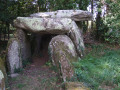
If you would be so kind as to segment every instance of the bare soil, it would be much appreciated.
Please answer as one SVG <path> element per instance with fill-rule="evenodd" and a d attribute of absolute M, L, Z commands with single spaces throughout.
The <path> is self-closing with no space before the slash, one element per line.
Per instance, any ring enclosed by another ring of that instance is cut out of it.
<path fill-rule="evenodd" d="M 51 66 L 45 64 L 48 62 L 49 58 L 47 53 L 46 51 L 48 50 L 43 50 L 42 53 L 43 51 L 43 56 L 41 57 L 33 57 L 33 61 L 32 59 L 33 62 L 29 65 L 27 65 L 27 66 L 23 71 L 18 77 L 9 79 L 8 88 L 8 90 L 63 90 L 62 87 L 62 85 L 59 79 L 58 78 L 57 73 L 54 72 L 51 68 Z"/>

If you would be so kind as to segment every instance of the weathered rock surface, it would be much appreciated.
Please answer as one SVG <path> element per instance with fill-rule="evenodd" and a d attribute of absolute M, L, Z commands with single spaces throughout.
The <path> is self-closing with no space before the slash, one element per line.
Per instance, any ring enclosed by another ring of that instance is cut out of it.
<path fill-rule="evenodd" d="M 19 69 L 23 67 L 23 62 L 25 62 L 31 59 L 31 50 L 30 43 L 28 39 L 27 35 L 23 30 L 19 29 L 16 29 L 18 30 L 14 33 L 15 37 L 14 38 L 9 40 L 7 48 L 7 61 L 8 67 L 10 74 L 14 74 L 15 73 L 17 69 Z"/>
<path fill-rule="evenodd" d="M 29 42 L 28 37 L 26 33 L 26 32 L 20 29 L 17 29 L 16 33 L 14 34 L 16 35 L 15 38 L 17 38 L 19 42 L 20 48 L 20 56 L 22 60 L 22 61 L 26 61 L 31 59 L 31 51 L 30 40 Z"/>
<path fill-rule="evenodd" d="M 9 72 L 12 74 L 16 72 L 14 71 L 20 68 L 22 68 L 22 63 L 20 55 L 20 45 L 18 39 L 13 38 L 15 39 L 10 39 L 8 43 L 7 50 L 7 61 Z"/>
<path fill-rule="evenodd" d="M 5 80 L 4 75 L 0 69 L 0 90 L 5 90 Z"/>
<path fill-rule="evenodd" d="M 44 18 L 40 18 L 32 17 L 34 18 L 30 17 L 17 17 L 17 18 L 14 22 L 15 27 L 16 27 L 27 30 L 33 32 L 47 34 L 47 33 L 50 34 L 63 34 L 69 32 L 69 27 L 72 22 L 72 20 L 70 19 L 65 18 L 61 19 L 57 18 L 59 19 Z"/>
<path fill-rule="evenodd" d="M 66 90 L 90 90 L 90 89 L 84 86 L 83 83 L 77 82 L 66 82 L 65 85 Z"/>
<path fill-rule="evenodd" d="M 80 30 L 74 21 L 70 19 L 66 18 L 40 18 L 32 17 L 34 18 L 30 17 L 19 17 L 14 21 L 15 27 L 23 29 L 27 31 L 27 30 L 35 33 L 48 34 L 63 34 L 67 33 L 68 35 L 72 40 L 75 46 L 77 51 L 79 54 L 79 55 L 83 56 L 83 52 L 85 47 L 84 46 L 83 38 L 80 32 Z"/>
<path fill-rule="evenodd" d="M 67 81 L 65 80 L 68 79 L 72 78 L 72 77 L 74 74 L 72 63 L 73 62 L 75 62 L 76 61 L 78 57 L 77 58 L 77 53 L 76 53 L 74 45 L 69 37 L 65 35 L 57 35 L 59 36 L 55 36 L 54 39 L 53 37 L 50 43 L 49 44 L 49 49 L 50 57 L 53 63 L 53 65 L 57 67 L 59 71 L 59 73 L 63 73 L 62 74 L 63 81 Z"/>
<path fill-rule="evenodd" d="M 79 21 L 90 20 L 92 19 L 92 14 L 90 12 L 81 10 L 56 10 L 58 11 L 51 12 L 37 13 L 29 15 L 32 17 L 45 18 L 70 18 L 75 21 Z"/>
<path fill-rule="evenodd" d="M 4 60 L 0 58 L 0 69 L 3 73 L 6 78 L 6 74 L 5 65 L 5 60 Z"/>

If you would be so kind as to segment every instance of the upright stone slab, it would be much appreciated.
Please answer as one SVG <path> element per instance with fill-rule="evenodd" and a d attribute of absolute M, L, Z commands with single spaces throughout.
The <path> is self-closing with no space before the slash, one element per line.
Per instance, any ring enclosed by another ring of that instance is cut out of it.
<path fill-rule="evenodd" d="M 6 90 L 5 87 L 5 80 L 4 75 L 0 69 L 0 90 Z"/>
<path fill-rule="evenodd" d="M 22 68 L 22 63 L 20 55 L 21 51 L 20 53 L 20 45 L 18 39 L 17 39 L 13 38 L 15 39 L 10 39 L 8 43 L 7 50 L 7 63 L 10 74 L 16 73 L 15 72 L 17 69 Z"/>
<path fill-rule="evenodd" d="M 65 80 L 70 79 L 73 77 L 74 73 L 72 63 L 73 62 L 77 61 L 77 53 L 76 53 L 74 45 L 69 37 L 65 35 L 59 35 L 55 37 L 54 37 L 49 44 L 49 48 L 47 49 L 49 49 L 50 57 L 52 61 L 54 66 L 56 66 L 60 74 L 61 72 L 63 80 L 63 81 L 67 81 Z"/>
<path fill-rule="evenodd" d="M 15 38 L 18 39 L 20 46 L 20 56 L 22 60 L 23 61 L 27 61 L 31 59 L 31 49 L 30 42 L 28 38 L 27 34 L 24 30 L 20 29 L 17 28 L 17 30 L 15 34 L 16 35 Z"/>
<path fill-rule="evenodd" d="M 5 60 L 4 60 L 0 58 L 0 69 L 3 73 L 6 79 L 6 73 L 5 64 Z"/>
<path fill-rule="evenodd" d="M 5 60 L 4 60 L 0 58 L 0 90 L 5 90 L 5 85 L 6 75 L 5 64 Z"/>

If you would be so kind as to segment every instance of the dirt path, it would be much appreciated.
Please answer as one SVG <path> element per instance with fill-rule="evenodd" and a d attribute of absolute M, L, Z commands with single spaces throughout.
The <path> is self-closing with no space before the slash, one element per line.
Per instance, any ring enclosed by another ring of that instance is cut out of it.
<path fill-rule="evenodd" d="M 10 79 L 9 80 L 8 90 L 62 90 L 61 88 L 61 84 L 57 82 L 59 81 L 56 74 L 53 70 L 51 70 L 49 66 L 45 65 L 46 61 L 47 61 L 47 57 L 34 57 L 33 59 L 33 63 L 27 66 L 23 72 L 18 77 Z"/>

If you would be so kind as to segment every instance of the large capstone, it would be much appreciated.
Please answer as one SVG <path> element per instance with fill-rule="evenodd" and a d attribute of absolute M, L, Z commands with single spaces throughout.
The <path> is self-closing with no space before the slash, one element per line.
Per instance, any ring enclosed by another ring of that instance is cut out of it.
<path fill-rule="evenodd" d="M 15 39 L 10 39 L 8 43 L 7 50 L 7 61 L 8 67 L 10 74 L 11 74 L 15 73 L 18 69 L 22 68 L 22 63 L 20 53 L 21 53 L 20 50 L 20 45 L 18 39 L 17 39 L 13 38 Z"/>
<path fill-rule="evenodd" d="M 0 70 L 0 90 L 6 90 L 5 87 L 5 80 L 3 72 Z"/>
<path fill-rule="evenodd" d="M 72 63 L 73 62 L 77 61 L 77 54 L 75 50 L 74 44 L 73 43 L 69 37 L 65 35 L 59 35 L 55 37 L 54 37 L 49 44 L 49 51 L 50 57 L 52 61 L 54 66 L 56 66 L 60 74 L 61 72 L 62 74 L 63 81 L 67 81 L 65 80 L 72 78 L 74 74 Z"/>
<path fill-rule="evenodd" d="M 32 17 L 45 18 L 70 18 L 75 21 L 80 21 L 91 20 L 92 18 L 92 14 L 90 12 L 81 10 L 56 10 L 58 11 L 51 12 L 37 13 L 29 15 Z"/>

